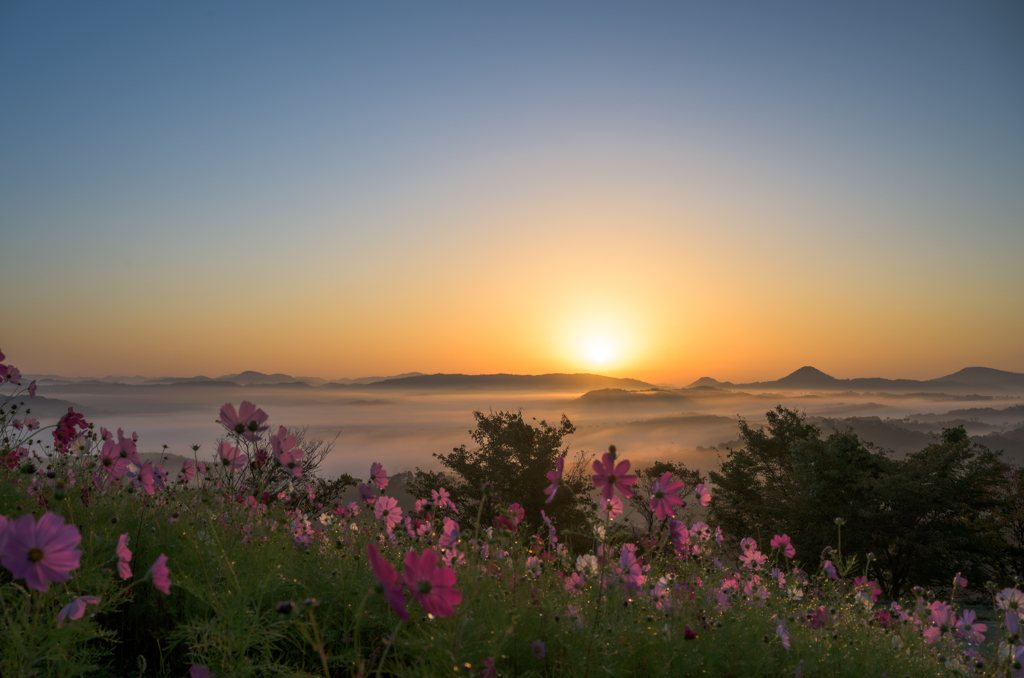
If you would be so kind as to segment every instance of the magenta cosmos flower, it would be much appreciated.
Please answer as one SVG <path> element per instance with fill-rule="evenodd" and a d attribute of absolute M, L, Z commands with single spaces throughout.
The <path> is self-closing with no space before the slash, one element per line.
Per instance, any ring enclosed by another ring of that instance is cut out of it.
<path fill-rule="evenodd" d="M 383 496 L 375 502 L 375 514 L 377 518 L 385 521 L 388 528 L 393 528 L 401 519 L 402 509 L 398 507 L 398 501 L 392 497 Z"/>
<path fill-rule="evenodd" d="M 553 500 L 557 491 L 563 476 L 564 468 L 564 458 L 560 458 L 556 460 L 556 466 L 554 470 L 547 472 L 546 476 L 551 484 L 544 491 L 547 496 L 546 503 L 550 504 Z"/>
<path fill-rule="evenodd" d="M 684 488 L 684 483 L 680 481 L 672 482 L 672 473 L 666 472 L 662 477 L 654 482 L 651 489 L 650 502 L 650 507 L 660 519 L 668 519 L 674 517 L 676 507 L 685 505 L 685 502 L 676 494 Z"/>
<path fill-rule="evenodd" d="M 375 462 L 371 464 L 370 477 L 371 482 L 380 490 L 383 491 L 389 483 L 386 471 L 380 463 Z"/>
<path fill-rule="evenodd" d="M 116 548 L 116 553 L 118 560 L 117 568 L 118 574 L 122 579 L 127 580 L 132 576 L 132 572 L 128 564 L 132 557 L 132 553 L 128 548 L 129 535 L 126 533 L 120 536 Z"/>
<path fill-rule="evenodd" d="M 240 449 L 232 445 L 227 441 L 222 441 L 218 448 L 218 454 L 221 460 L 222 465 L 226 467 L 230 467 L 233 472 L 243 469 L 248 459 L 247 455 L 241 453 Z"/>
<path fill-rule="evenodd" d="M 30 588 L 43 592 L 47 591 L 50 583 L 60 583 L 70 579 L 70 571 L 79 568 L 82 551 L 76 548 L 82 538 L 75 525 L 65 525 L 63 519 L 55 514 L 48 512 L 37 521 L 30 513 L 8 523 L 0 544 L 2 563 L 12 574 L 15 579 L 24 579 Z"/>
<path fill-rule="evenodd" d="M 170 594 L 171 581 L 169 575 L 169 570 L 166 565 L 167 559 L 167 555 L 161 554 L 151 567 L 149 571 L 153 585 L 156 589 L 169 596 Z"/>
<path fill-rule="evenodd" d="M 388 561 L 383 558 L 373 544 L 367 544 L 367 554 L 372 570 L 380 585 L 380 592 L 383 593 L 389 605 L 402 620 L 408 622 L 409 618 L 406 608 L 406 599 L 402 589 L 403 585 L 397 572 Z"/>
<path fill-rule="evenodd" d="M 286 427 L 280 427 L 277 433 L 271 437 L 270 442 L 276 458 L 280 464 L 288 469 L 294 477 L 299 478 L 302 476 L 302 467 L 301 460 L 304 455 L 304 451 L 297 448 L 298 441 L 296 436 L 293 435 L 289 436 Z"/>
<path fill-rule="evenodd" d="M 775 535 L 770 542 L 770 546 L 774 549 L 780 549 L 785 556 L 789 559 L 792 559 L 795 555 L 795 548 L 792 546 L 790 537 L 784 534 L 782 535 Z"/>
<path fill-rule="evenodd" d="M 593 486 L 601 489 L 602 498 L 610 499 L 616 489 L 626 499 L 632 497 L 632 493 L 629 487 L 637 482 L 637 475 L 627 475 L 631 464 L 627 459 L 616 464 L 615 456 L 610 452 L 603 454 L 602 460 L 593 462 L 594 474 L 592 478 Z"/>
<path fill-rule="evenodd" d="M 65 619 L 77 620 L 82 618 L 86 609 L 87 604 L 99 604 L 100 598 L 93 596 L 80 596 L 60 610 L 57 617 L 59 629 Z"/>
<path fill-rule="evenodd" d="M 404 579 L 414 597 L 423 607 L 425 611 L 436 617 L 445 617 L 454 614 L 453 606 L 461 602 L 462 594 L 452 586 L 456 583 L 456 574 L 447 567 L 437 568 L 438 555 L 430 549 L 424 551 L 421 558 L 414 550 L 410 550 L 405 558 Z"/>
<path fill-rule="evenodd" d="M 251 442 L 255 442 L 259 433 L 267 430 L 268 426 L 261 426 L 267 421 L 268 416 L 262 409 L 258 409 L 254 404 L 248 401 L 242 401 L 237 413 L 232 403 L 226 403 L 220 410 L 220 423 L 231 432 L 244 437 Z"/>

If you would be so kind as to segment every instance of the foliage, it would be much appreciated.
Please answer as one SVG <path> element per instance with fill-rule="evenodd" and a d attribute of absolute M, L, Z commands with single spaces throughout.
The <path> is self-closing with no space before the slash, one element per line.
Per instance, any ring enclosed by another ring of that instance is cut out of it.
<path fill-rule="evenodd" d="M 837 431 L 825 438 L 797 412 L 780 406 L 767 414 L 767 427 L 753 429 L 741 419 L 740 431 L 745 447 L 730 451 L 719 472 L 709 474 L 717 490 L 712 502 L 713 517 L 731 535 L 788 533 L 799 552 L 816 553 L 836 544 L 832 541 L 833 519 L 843 518 L 843 550 L 864 562 L 869 552 L 875 554 L 871 571 L 889 597 L 897 598 L 912 584 L 948 586 L 957 571 L 983 580 L 1004 552 L 996 521 L 1001 513 L 1000 485 L 1006 468 L 993 453 L 971 442 L 961 427 L 944 431 L 942 441 L 900 460 L 865 443 L 850 431 Z"/>
<path fill-rule="evenodd" d="M 557 428 L 541 420 L 535 427 L 524 420 L 521 412 L 492 412 L 486 415 L 478 411 L 474 415 L 478 427 L 469 433 L 478 447 L 472 450 L 463 445 L 449 453 L 433 455 L 451 474 L 418 472 L 409 492 L 421 499 L 430 499 L 430 491 L 446 483 L 458 510 L 458 519 L 464 528 L 473 525 L 479 511 L 484 525 L 488 525 L 509 505 L 517 503 L 525 510 L 525 522 L 534 529 L 543 524 L 541 510 L 561 524 L 584 530 L 589 523 L 592 485 L 586 468 L 590 458 L 581 450 L 567 467 L 555 499 L 547 505 L 544 490 L 549 484 L 545 474 L 555 467 L 556 459 L 569 457 L 568 446 L 562 448 L 563 439 L 577 430 L 564 414 Z"/>

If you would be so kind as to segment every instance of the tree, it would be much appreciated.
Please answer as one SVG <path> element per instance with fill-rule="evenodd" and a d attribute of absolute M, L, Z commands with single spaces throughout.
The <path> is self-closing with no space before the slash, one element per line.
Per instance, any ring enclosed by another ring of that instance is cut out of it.
<path fill-rule="evenodd" d="M 562 482 L 552 503 L 547 505 L 544 489 L 550 484 L 545 474 L 555 469 L 556 459 L 568 457 L 568 446 L 562 447 L 563 439 L 577 430 L 564 414 L 557 428 L 544 421 L 531 425 L 524 420 L 521 412 L 492 412 L 486 415 L 478 411 L 473 413 L 478 425 L 470 434 L 477 447 L 472 450 L 463 445 L 446 454 L 433 455 L 451 473 L 418 471 L 408 490 L 417 498 L 430 499 L 430 490 L 443 486 L 449 490 L 458 509 L 457 519 L 464 528 L 473 528 L 482 501 L 482 525 L 490 525 L 494 517 L 513 503 L 519 503 L 525 511 L 524 521 L 532 528 L 539 528 L 543 521 L 541 511 L 555 519 L 560 528 L 586 521 L 587 511 L 591 502 L 589 477 L 587 473 L 588 456 L 581 450 L 572 463 L 566 463 Z M 489 484 L 489 497 L 484 494 L 484 484 Z"/>
<path fill-rule="evenodd" d="M 776 534 L 789 534 L 801 560 L 817 565 L 818 555 L 825 546 L 840 546 L 834 518 L 844 518 L 841 546 L 845 555 L 857 555 L 864 564 L 867 552 L 875 555 L 871 570 L 888 597 L 896 598 L 911 584 L 948 586 L 957 571 L 978 581 L 1006 551 L 998 527 L 1004 501 L 997 490 L 1004 482 L 1006 467 L 994 453 L 972 443 L 962 427 L 944 430 L 940 441 L 901 460 L 860 440 L 852 431 L 837 431 L 826 438 L 798 412 L 780 406 L 768 414 L 767 428 L 752 429 L 741 419 L 740 430 L 745 447 L 730 452 L 719 473 L 708 474 L 716 486 L 711 505 L 713 516 L 732 539 L 750 536 L 766 541 Z"/>

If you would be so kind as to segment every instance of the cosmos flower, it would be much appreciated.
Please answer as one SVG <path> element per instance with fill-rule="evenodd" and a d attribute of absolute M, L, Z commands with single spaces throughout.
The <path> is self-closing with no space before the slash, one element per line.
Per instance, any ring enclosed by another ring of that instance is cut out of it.
<path fill-rule="evenodd" d="M 268 426 L 262 426 L 269 417 L 262 409 L 258 409 L 254 404 L 248 401 L 242 401 L 237 413 L 232 403 L 227 403 L 221 408 L 219 422 L 232 432 L 245 438 L 251 442 L 255 442 L 263 431 L 267 430 Z"/>
<path fill-rule="evenodd" d="M 437 490 L 431 490 L 432 503 L 439 508 L 446 507 L 450 509 L 455 513 L 459 512 L 451 499 L 448 491 L 442 487 Z"/>
<path fill-rule="evenodd" d="M 402 584 L 399 575 L 387 560 L 383 558 L 373 544 L 367 544 L 367 555 L 373 572 L 380 585 L 379 591 L 384 594 L 386 600 L 397 615 L 404 621 L 408 622 L 409 618 L 406 608 L 406 598 L 402 591 Z"/>
<path fill-rule="evenodd" d="M 546 503 L 552 503 L 563 476 L 564 468 L 564 458 L 558 458 L 556 461 L 556 468 L 552 471 L 548 471 L 546 476 L 551 484 L 544 491 L 547 496 Z"/>
<path fill-rule="evenodd" d="M 405 558 L 404 579 L 415 600 L 422 605 L 425 611 L 437 617 L 445 617 L 455 613 L 453 607 L 461 602 L 463 594 L 454 588 L 456 581 L 456 574 L 450 569 L 445 567 L 437 568 L 438 555 L 433 551 L 426 549 L 421 556 L 411 549 Z"/>
<path fill-rule="evenodd" d="M 371 482 L 380 490 L 383 491 L 389 483 L 386 471 L 380 463 L 375 462 L 371 464 L 370 477 Z"/>
<path fill-rule="evenodd" d="M 59 612 L 57 618 L 59 629 L 65 619 L 77 620 L 82 618 L 86 609 L 87 604 L 99 604 L 100 598 L 93 596 L 80 596 L 64 607 Z"/>
<path fill-rule="evenodd" d="M 61 583 L 71 578 L 70 571 L 79 568 L 82 551 L 77 548 L 82 536 L 74 525 L 65 525 L 62 517 L 48 511 L 37 522 L 30 513 L 8 522 L 0 544 L 3 566 L 10 570 L 14 579 L 24 579 L 29 587 L 37 591 L 46 592 L 50 583 Z"/>
<path fill-rule="evenodd" d="M 128 564 L 132 558 L 132 553 L 128 548 L 129 535 L 126 533 L 120 536 L 118 542 L 116 549 L 118 560 L 117 568 L 119 576 L 124 580 L 128 579 L 132 576 L 132 572 Z"/>
<path fill-rule="evenodd" d="M 773 549 L 781 549 L 783 554 L 789 559 L 792 559 L 795 555 L 795 548 L 792 546 L 790 537 L 784 534 L 782 535 L 775 535 L 771 541 L 770 544 Z"/>
<path fill-rule="evenodd" d="M 606 499 L 602 499 L 599 506 L 599 512 L 607 516 L 608 520 L 612 521 L 623 512 L 623 502 L 613 495 L 612 497 Z"/>
<path fill-rule="evenodd" d="M 166 565 L 167 559 L 167 555 L 161 554 L 151 567 L 149 572 L 153 586 L 158 590 L 167 595 L 170 595 L 170 591 L 171 581 L 169 575 L 169 570 Z"/>
<path fill-rule="evenodd" d="M 660 479 L 653 481 L 650 496 L 650 507 L 660 519 L 668 519 L 674 516 L 676 507 L 685 505 L 685 502 L 676 494 L 684 488 L 684 483 L 680 481 L 673 482 L 671 473 L 666 471 Z"/>
<path fill-rule="evenodd" d="M 632 492 L 629 487 L 637 482 L 637 475 L 627 475 L 631 464 L 627 459 L 617 463 L 614 455 L 609 451 L 603 455 L 602 460 L 593 462 L 594 475 L 592 477 L 593 486 L 601 490 L 602 498 L 607 499 L 611 498 L 616 490 L 625 498 L 632 498 Z"/>
<path fill-rule="evenodd" d="M 227 441 L 222 441 L 218 447 L 218 452 L 222 465 L 231 468 L 232 472 L 243 469 L 248 460 L 247 455 L 241 453 L 240 449 L 232 445 Z"/>
<path fill-rule="evenodd" d="M 710 491 L 703 484 L 699 484 L 695 487 L 694 491 L 696 499 L 699 505 L 706 508 L 710 503 L 711 495 Z"/>
<path fill-rule="evenodd" d="M 280 427 L 278 431 L 270 440 L 275 457 L 282 466 L 288 469 L 294 477 L 299 478 L 302 476 L 302 467 L 301 460 L 304 456 L 304 451 L 297 448 L 298 441 L 296 436 L 293 435 L 289 436 L 286 427 Z"/>
<path fill-rule="evenodd" d="M 402 509 L 398 507 L 398 501 L 392 497 L 384 496 L 376 500 L 374 512 L 377 518 L 384 520 L 388 528 L 393 528 L 401 519 L 402 513 Z"/>

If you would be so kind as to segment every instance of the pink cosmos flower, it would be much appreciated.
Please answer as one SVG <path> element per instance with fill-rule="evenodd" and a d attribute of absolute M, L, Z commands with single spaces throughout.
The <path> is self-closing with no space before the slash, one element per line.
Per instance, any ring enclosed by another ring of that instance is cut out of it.
<path fill-rule="evenodd" d="M 956 588 L 966 588 L 968 584 L 966 578 L 962 577 L 960 571 L 954 576 L 953 585 Z"/>
<path fill-rule="evenodd" d="M 624 585 L 630 589 L 636 589 L 642 586 L 646 578 L 642 573 L 642 569 L 636 560 L 634 551 L 624 547 L 621 552 L 620 557 L 620 564 L 623 570 L 622 575 Z"/>
<path fill-rule="evenodd" d="M 152 496 L 154 493 L 157 485 L 153 462 L 146 462 L 140 469 L 138 473 L 137 479 L 143 490 L 147 495 Z"/>
<path fill-rule="evenodd" d="M 1014 610 L 1019 616 L 1024 606 L 1024 593 L 1015 588 L 1005 588 L 996 595 L 996 604 L 1000 609 L 1007 610 Z"/>
<path fill-rule="evenodd" d="M 118 437 L 117 449 L 120 457 L 125 458 L 136 466 L 142 466 L 137 450 L 137 435 L 134 431 L 131 438 L 125 438 L 123 434 L 123 430 L 119 428 L 117 433 Z"/>
<path fill-rule="evenodd" d="M 685 487 L 682 481 L 672 481 L 672 473 L 667 472 L 652 484 L 650 499 L 650 507 L 660 519 L 666 520 L 674 516 L 676 507 L 685 505 L 685 502 L 676 494 Z"/>
<path fill-rule="evenodd" d="M 783 624 L 779 623 L 777 627 L 776 631 L 784 648 L 786 649 L 787 653 L 789 653 L 791 646 L 790 634 L 786 631 Z"/>
<path fill-rule="evenodd" d="M 443 507 L 447 507 L 457 514 L 458 511 L 455 505 L 450 498 L 450 493 L 442 487 L 437 490 L 431 490 L 431 495 L 434 505 L 440 508 Z"/>
<path fill-rule="evenodd" d="M 547 496 L 546 503 L 552 503 L 563 476 L 564 468 L 564 458 L 558 458 L 556 461 L 556 466 L 554 470 L 546 473 L 547 480 L 552 484 L 543 490 Z"/>
<path fill-rule="evenodd" d="M 783 554 L 789 559 L 792 559 L 795 555 L 795 548 L 792 546 L 790 537 L 784 534 L 782 535 L 775 535 L 770 544 L 773 549 L 781 549 Z"/>
<path fill-rule="evenodd" d="M 965 610 L 960 618 L 956 620 L 955 628 L 959 636 L 966 638 L 970 643 L 979 644 L 984 642 L 984 635 L 987 630 L 987 625 L 983 623 L 974 623 L 977 613 L 973 610 Z"/>
<path fill-rule="evenodd" d="M 459 537 L 459 524 L 447 516 L 444 520 L 442 534 L 439 539 L 438 544 L 441 549 L 451 549 L 458 543 Z"/>
<path fill-rule="evenodd" d="M 632 498 L 632 492 L 629 487 L 637 482 L 637 475 L 627 475 L 631 464 L 627 459 L 616 464 L 615 456 L 610 452 L 603 454 L 602 460 L 593 462 L 593 468 L 594 474 L 592 478 L 593 486 L 601 489 L 602 498 L 607 499 L 611 498 L 616 490 L 625 498 Z"/>
<path fill-rule="evenodd" d="M 869 600 L 876 603 L 882 591 L 875 582 L 867 580 L 867 577 L 855 577 L 854 580 L 855 589 L 858 591 L 857 598 L 865 601 Z"/>
<path fill-rule="evenodd" d="M 375 462 L 371 464 L 370 477 L 371 482 L 380 490 L 383 491 L 389 483 L 386 471 L 380 463 Z"/>
<path fill-rule="evenodd" d="M 427 548 L 420 557 L 414 550 L 410 550 L 405 558 L 404 580 L 414 597 L 423 607 L 426 612 L 440 618 L 455 614 L 452 606 L 461 603 L 462 594 L 452 586 L 456 583 L 456 574 L 450 569 L 445 567 L 437 568 L 438 555 Z"/>
<path fill-rule="evenodd" d="M 68 407 L 68 412 L 59 419 L 58 423 L 52 433 L 55 449 L 61 453 L 65 453 L 69 450 L 69 446 L 77 437 L 76 427 L 83 431 L 88 430 L 88 424 L 83 415 L 74 412 L 72 407 Z"/>
<path fill-rule="evenodd" d="M 59 629 L 65 619 L 77 620 L 82 618 L 86 609 L 87 604 L 99 604 L 100 598 L 93 596 L 80 596 L 60 610 L 57 617 Z"/>
<path fill-rule="evenodd" d="M 612 497 L 606 499 L 602 499 L 599 506 L 599 512 L 606 515 L 609 521 L 613 521 L 618 516 L 622 514 L 623 510 L 623 502 L 613 495 Z"/>
<path fill-rule="evenodd" d="M 8 522 L 0 546 L 3 564 L 12 574 L 14 579 L 24 579 L 29 587 L 37 591 L 46 592 L 50 583 L 60 583 L 70 579 L 70 571 L 79 568 L 82 551 L 76 548 L 82 538 L 75 525 L 65 525 L 62 518 L 48 511 L 37 522 L 30 513 Z"/>
<path fill-rule="evenodd" d="M 170 591 L 171 581 L 169 575 L 169 570 L 166 565 L 167 559 L 167 555 L 161 554 L 151 567 L 149 571 L 153 586 L 158 590 L 167 595 L 170 595 Z"/>
<path fill-rule="evenodd" d="M 183 463 L 183 467 L 179 475 L 179 482 L 188 483 L 192 481 L 196 473 L 195 461 L 186 459 Z"/>
<path fill-rule="evenodd" d="M 128 564 L 131 561 L 132 553 L 128 548 L 129 535 L 126 533 L 120 536 L 117 544 L 116 551 L 118 559 L 117 569 L 120 577 L 124 580 L 128 579 L 133 575 Z"/>
<path fill-rule="evenodd" d="M 227 441 L 222 441 L 218 447 L 218 454 L 223 465 L 231 468 L 232 472 L 240 470 L 244 468 L 248 460 L 247 455 L 241 453 L 240 449 L 232 445 Z"/>
<path fill-rule="evenodd" d="M 923 631 L 922 634 L 927 644 L 934 644 L 942 636 L 952 631 L 956 622 L 951 606 L 941 601 L 935 601 L 928 606 L 930 610 L 930 620 L 933 625 Z"/>
<path fill-rule="evenodd" d="M 744 568 L 748 568 L 752 570 L 760 570 L 766 561 L 767 557 L 755 548 L 750 550 L 745 551 L 739 558 Z"/>
<path fill-rule="evenodd" d="M 402 584 L 398 574 L 388 561 L 381 556 L 379 552 L 373 544 L 367 544 L 367 554 L 372 570 L 380 585 L 380 592 L 384 594 L 389 605 L 402 620 L 408 622 L 409 618 L 406 608 L 406 598 L 402 591 Z"/>
<path fill-rule="evenodd" d="M 21 374 L 19 369 L 12 366 L 8 366 L 6 375 L 5 380 L 16 385 L 20 385 L 21 381 Z"/>
<path fill-rule="evenodd" d="M 214 678 L 214 674 L 210 671 L 206 665 L 193 665 L 190 667 L 189 678 Z"/>
<path fill-rule="evenodd" d="M 32 380 L 30 383 L 29 388 L 29 392 L 30 398 L 34 398 L 36 393 L 36 380 Z"/>
<path fill-rule="evenodd" d="M 538 639 L 532 643 L 532 650 L 534 655 L 538 660 L 546 658 L 546 649 L 545 645 L 542 640 Z"/>
<path fill-rule="evenodd" d="M 376 501 L 374 510 L 377 518 L 384 520 L 388 528 L 393 528 L 401 519 L 402 513 L 402 509 L 398 507 L 398 501 L 392 497 L 387 496 L 383 496 Z"/>
<path fill-rule="evenodd" d="M 271 437 L 270 442 L 276 458 L 282 466 L 288 468 L 294 477 L 298 478 L 302 476 L 302 467 L 301 460 L 304 456 L 304 451 L 297 448 L 298 441 L 296 436 L 293 435 L 289 436 L 286 427 L 280 427 L 277 433 Z"/>
<path fill-rule="evenodd" d="M 674 520 L 669 523 L 670 535 L 674 546 L 677 552 L 682 553 L 686 552 L 688 549 L 690 534 L 684 523 L 680 521 Z"/>
<path fill-rule="evenodd" d="M 822 565 L 828 577 L 834 580 L 838 580 L 839 578 L 836 571 L 834 566 L 831 560 L 825 560 Z"/>
<path fill-rule="evenodd" d="M 107 480 L 112 480 L 120 477 L 128 473 L 130 461 L 126 458 L 121 456 L 121 449 L 119 445 L 111 440 L 104 443 L 100 456 L 100 462 L 105 476 Z"/>
<path fill-rule="evenodd" d="M 750 551 L 756 550 L 757 546 L 756 540 L 750 537 L 746 537 L 741 540 L 740 544 L 741 550 L 745 552 Z"/>
<path fill-rule="evenodd" d="M 508 507 L 508 512 L 512 520 L 514 527 L 521 523 L 525 516 L 525 511 L 519 503 L 514 503 Z"/>
<path fill-rule="evenodd" d="M 483 662 L 483 669 L 481 673 L 482 678 L 496 678 L 497 672 L 494 660 L 492 656 L 488 656 Z"/>
<path fill-rule="evenodd" d="M 228 403 L 221 407 L 219 422 L 232 432 L 245 438 L 251 442 L 255 442 L 263 431 L 267 430 L 268 426 L 261 426 L 267 421 L 268 416 L 262 409 L 258 409 L 254 404 L 248 401 L 243 401 L 237 413 L 232 403 Z"/>
<path fill-rule="evenodd" d="M 376 497 L 373 493 L 371 488 L 365 484 L 361 483 L 358 488 L 362 500 L 368 505 L 372 505 L 376 502 Z"/>
<path fill-rule="evenodd" d="M 695 496 L 699 505 L 706 508 L 710 503 L 711 495 L 710 491 L 702 484 L 698 484 L 694 490 Z"/>
<path fill-rule="evenodd" d="M 40 428 L 40 422 L 33 417 L 27 417 L 24 421 L 25 426 L 29 431 L 36 430 Z"/>

